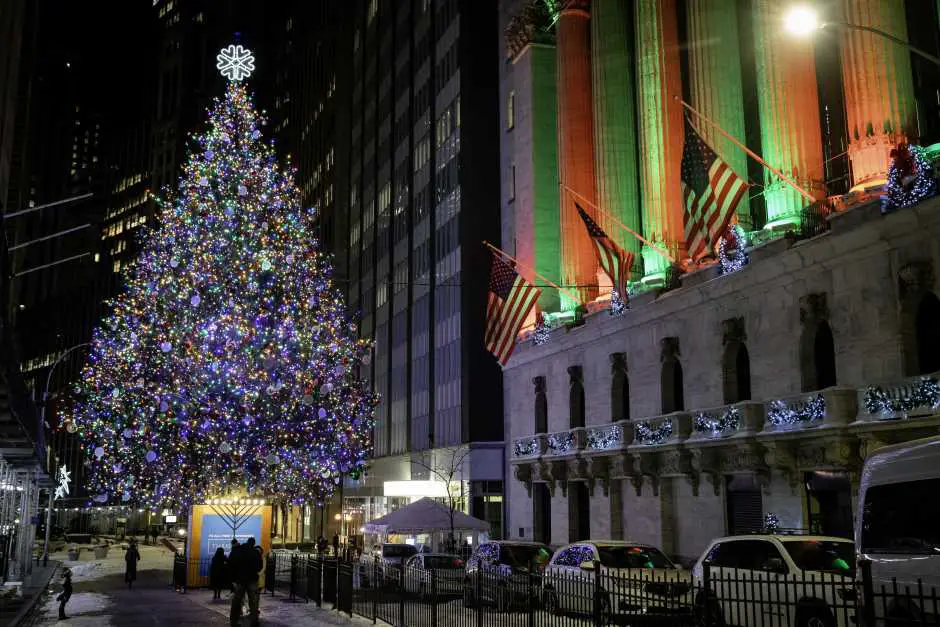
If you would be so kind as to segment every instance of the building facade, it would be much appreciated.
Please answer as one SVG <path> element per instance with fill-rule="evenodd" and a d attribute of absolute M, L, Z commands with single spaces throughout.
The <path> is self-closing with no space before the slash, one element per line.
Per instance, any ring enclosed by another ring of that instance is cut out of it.
<path fill-rule="evenodd" d="M 559 543 L 589 538 L 625 538 L 657 544 L 681 559 L 695 559 L 712 537 L 762 528 L 766 514 L 775 514 L 782 527 L 851 535 L 858 472 L 866 455 L 879 445 L 937 433 L 936 363 L 937 336 L 925 321 L 936 315 L 936 200 L 883 217 L 869 199 L 886 181 L 891 147 L 908 140 L 927 146 L 938 138 L 931 69 L 890 41 L 850 29 L 821 41 L 789 39 L 782 24 L 783 11 L 767 2 L 593 0 L 589 2 L 500 2 L 502 41 L 501 104 L 502 239 L 531 281 L 535 272 L 577 292 L 580 304 L 546 288 L 538 305 L 555 327 L 546 343 L 522 342 L 504 370 L 510 536 Z M 723 276 L 718 265 L 681 270 L 672 262 L 686 257 L 680 173 L 684 112 L 676 97 L 690 104 L 834 211 L 807 210 L 805 197 L 751 160 L 712 125 L 695 118 L 705 138 L 735 171 L 753 185 L 737 211 L 737 223 L 748 233 L 750 265 Z M 936 6 L 845 0 L 827 5 L 832 18 L 872 27 L 937 50 Z M 572 206 L 577 200 L 621 247 L 638 254 L 632 277 L 630 308 L 621 316 L 607 315 L 610 282 L 597 267 L 592 243 Z"/>
<path fill-rule="evenodd" d="M 375 350 L 366 376 L 381 397 L 375 419 L 375 455 L 366 474 L 344 485 L 343 499 L 356 527 L 420 496 L 440 496 L 441 484 L 460 493 L 465 510 L 490 521 L 494 536 L 502 532 L 503 431 L 499 367 L 485 351 L 483 337 L 486 285 L 475 268 L 485 267 L 486 253 L 481 241 L 499 239 L 499 192 L 497 120 L 498 70 L 491 52 L 497 49 L 497 8 L 463 0 L 364 0 L 346 4 L 335 20 L 320 24 L 334 33 L 316 38 L 318 49 L 297 56 L 310 58 L 307 86 L 291 94 L 291 103 L 304 117 L 291 119 L 294 134 L 302 133 L 300 177 L 304 193 L 320 210 L 325 241 L 331 243 L 351 314 L 358 318 L 360 335 L 375 339 Z M 461 463 L 451 482 L 439 476 L 455 457 Z"/>

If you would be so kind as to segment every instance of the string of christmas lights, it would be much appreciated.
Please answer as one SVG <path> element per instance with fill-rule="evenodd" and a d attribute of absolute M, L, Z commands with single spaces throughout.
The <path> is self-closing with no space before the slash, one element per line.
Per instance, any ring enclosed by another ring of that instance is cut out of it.
<path fill-rule="evenodd" d="M 92 500 L 155 507 L 185 505 L 233 490 L 276 495 L 294 502 L 325 499 L 345 475 L 358 475 L 369 453 L 376 396 L 359 377 L 359 367 L 368 361 L 372 345 L 357 338 L 357 327 L 346 318 L 344 302 L 332 282 L 330 261 L 319 249 L 312 223 L 316 211 L 302 208 L 292 169 L 280 170 L 272 146 L 261 139 L 261 121 L 244 86 L 234 81 L 210 111 L 208 130 L 195 137 L 174 200 L 160 204 L 158 227 L 146 235 L 139 259 L 124 272 L 125 288 L 96 332 L 65 428 L 79 434 L 90 470 Z"/>

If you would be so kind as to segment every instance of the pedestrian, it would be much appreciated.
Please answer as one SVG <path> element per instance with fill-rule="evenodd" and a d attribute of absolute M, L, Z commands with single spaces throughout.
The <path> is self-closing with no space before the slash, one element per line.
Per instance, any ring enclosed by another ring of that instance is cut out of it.
<path fill-rule="evenodd" d="M 261 551 L 255 548 L 255 541 L 252 536 L 244 545 L 235 546 L 229 555 L 229 563 L 235 585 L 235 593 L 231 600 L 230 621 L 232 627 L 236 627 L 240 623 L 243 602 L 247 596 L 249 606 L 250 618 L 252 626 L 257 626 L 259 622 L 258 605 L 258 577 L 263 567 Z"/>
<path fill-rule="evenodd" d="M 132 583 L 136 580 L 137 568 L 137 563 L 141 558 L 136 542 L 132 537 L 125 554 L 126 569 L 125 567 L 125 581 L 128 586 L 128 590 L 132 589 Z"/>
<path fill-rule="evenodd" d="M 326 538 L 322 535 L 320 535 L 317 542 L 317 547 L 318 551 L 321 555 L 325 553 L 327 549 L 328 545 Z"/>
<path fill-rule="evenodd" d="M 158 538 L 158 530 L 155 526 L 152 531 L 153 543 L 155 545 L 157 544 Z"/>
<path fill-rule="evenodd" d="M 334 534 L 332 540 L 332 544 L 334 556 L 339 557 L 339 550 L 340 540 L 338 534 Z"/>
<path fill-rule="evenodd" d="M 210 568 L 210 586 L 214 593 L 213 599 L 221 599 L 221 591 L 226 585 L 226 577 L 228 568 L 227 564 L 228 560 L 222 547 L 218 547 L 211 561 Z"/>
<path fill-rule="evenodd" d="M 59 620 L 65 620 L 69 617 L 65 615 L 65 607 L 72 594 L 72 573 L 70 569 L 66 568 L 63 573 L 63 590 L 57 598 L 59 602 Z"/>

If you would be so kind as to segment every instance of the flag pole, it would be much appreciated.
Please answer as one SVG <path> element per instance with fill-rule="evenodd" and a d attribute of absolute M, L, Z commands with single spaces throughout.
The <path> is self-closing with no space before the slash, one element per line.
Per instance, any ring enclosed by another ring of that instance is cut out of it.
<path fill-rule="evenodd" d="M 671 257 L 667 251 L 655 245 L 625 225 L 616 218 L 592 202 L 563 183 L 559 183 L 564 190 L 591 207 L 603 214 L 624 230 L 631 234 L 644 244 L 656 252 L 671 263 L 675 262 Z"/>
<path fill-rule="evenodd" d="M 580 304 L 584 304 L 581 298 L 570 291 L 558 285 L 542 275 L 538 273 L 533 269 L 522 264 L 515 258 L 499 248 L 491 244 L 487 241 L 483 239 L 482 243 L 491 250 L 496 253 L 511 261 L 521 268 L 530 272 L 535 276 L 539 278 L 552 287 L 564 293 Z"/>
<path fill-rule="evenodd" d="M 673 96 L 674 100 L 678 101 L 681 105 L 709 124 L 714 127 L 725 137 L 735 145 L 743 150 L 752 158 L 774 174 L 807 199 L 812 204 L 818 202 L 817 199 L 778 169 L 772 166 L 726 131 L 718 124 L 694 108 L 678 96 Z"/>

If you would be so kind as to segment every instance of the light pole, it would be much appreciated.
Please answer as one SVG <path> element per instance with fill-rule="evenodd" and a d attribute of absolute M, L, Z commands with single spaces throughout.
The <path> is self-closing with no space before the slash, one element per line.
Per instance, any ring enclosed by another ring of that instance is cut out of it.
<path fill-rule="evenodd" d="M 75 345 L 68 349 L 58 357 L 49 370 L 43 394 L 40 414 L 42 426 L 47 426 L 46 419 L 46 411 L 52 374 L 57 366 L 63 359 L 74 351 L 82 347 L 90 346 L 90 343 L 86 342 Z M 47 513 L 47 517 L 45 533 L 44 554 L 43 558 L 44 566 L 48 561 L 48 557 L 51 535 L 51 524 L 53 505 L 55 494 L 50 490 Z"/>
<path fill-rule="evenodd" d="M 787 11 L 784 17 L 784 24 L 786 29 L 790 34 L 798 36 L 808 36 L 824 28 L 831 27 L 870 33 L 881 37 L 906 48 L 911 52 L 927 60 L 936 65 L 940 66 L 940 58 L 917 47 L 902 39 L 874 27 L 833 20 L 820 21 L 816 10 L 808 6 L 793 6 Z"/>

